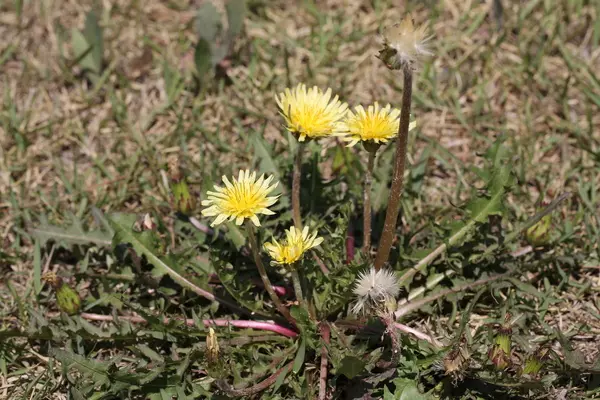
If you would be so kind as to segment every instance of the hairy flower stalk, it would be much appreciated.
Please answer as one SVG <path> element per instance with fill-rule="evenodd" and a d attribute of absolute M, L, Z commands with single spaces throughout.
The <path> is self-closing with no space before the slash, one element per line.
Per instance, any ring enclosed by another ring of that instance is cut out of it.
<path fill-rule="evenodd" d="M 349 142 L 348 147 L 351 147 L 360 142 L 364 148 L 369 154 L 367 170 L 365 175 L 364 186 L 363 204 L 364 208 L 363 217 L 363 230 L 364 234 L 363 251 L 367 253 L 370 251 L 371 229 L 371 201 L 370 197 L 372 176 L 375 158 L 378 150 L 381 145 L 393 139 L 397 136 L 399 118 L 401 111 L 394 108 L 389 104 L 384 107 L 380 107 L 378 103 L 376 102 L 366 108 L 360 105 L 354 108 L 354 112 L 349 110 L 345 119 L 340 125 L 342 130 L 343 140 Z M 409 128 L 415 127 L 413 123 Z"/>
<path fill-rule="evenodd" d="M 294 327 L 296 323 L 289 311 L 283 304 L 275 292 L 268 276 L 260 255 L 258 242 L 254 230 L 254 226 L 248 221 L 246 221 L 246 229 L 249 240 L 250 246 L 256 265 L 265 288 L 271 299 L 278 310 Z"/>
<path fill-rule="evenodd" d="M 399 24 L 395 26 L 388 32 L 384 34 L 384 49 L 380 51 L 379 57 L 391 69 L 402 69 L 404 77 L 403 94 L 393 175 L 384 225 L 374 265 L 377 270 L 381 269 L 388 260 L 395 234 L 395 230 L 400 209 L 400 200 L 403 189 L 403 180 L 405 169 L 411 106 L 413 73 L 418 57 L 424 54 L 430 54 L 424 45 L 429 38 L 425 37 L 426 27 L 415 27 L 409 15 Z"/>
<path fill-rule="evenodd" d="M 304 149 L 303 141 L 331 136 L 339 133 L 339 121 L 347 111 L 347 104 L 340 101 L 337 95 L 331 100 L 332 90 L 328 89 L 324 92 L 315 86 L 309 89 L 303 84 L 299 84 L 293 89 L 287 89 L 275 98 L 281 113 L 285 120 L 288 131 L 294 135 L 299 143 L 296 150 L 293 174 L 292 191 L 292 213 L 295 227 L 302 229 L 300 206 L 300 188 L 302 157 Z"/>
<path fill-rule="evenodd" d="M 301 211 L 300 198 L 301 180 L 302 158 L 304 150 L 305 143 L 299 141 L 296 151 L 294 162 L 292 181 L 292 216 L 295 228 L 301 229 L 302 227 Z"/>

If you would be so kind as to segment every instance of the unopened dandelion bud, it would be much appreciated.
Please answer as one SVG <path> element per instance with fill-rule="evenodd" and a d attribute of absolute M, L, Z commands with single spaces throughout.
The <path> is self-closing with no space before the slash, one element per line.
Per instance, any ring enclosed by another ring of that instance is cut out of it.
<path fill-rule="evenodd" d="M 510 357 L 511 353 L 512 336 L 512 329 L 510 326 L 510 314 L 507 314 L 504 324 L 498 328 L 497 334 L 495 338 L 494 344 L 488 353 L 489 360 L 500 370 L 506 369 L 510 365 L 511 361 Z"/>
<path fill-rule="evenodd" d="M 196 204 L 195 197 L 190 195 L 189 189 L 187 183 L 185 179 L 181 179 L 181 181 L 173 182 L 171 186 L 173 197 L 174 205 L 177 211 L 185 215 L 189 215 L 195 208 Z"/>
<path fill-rule="evenodd" d="M 549 243 L 551 230 L 552 221 L 552 217 L 550 214 L 545 216 L 539 221 L 534 225 L 527 229 L 525 233 L 525 237 L 528 243 L 532 246 L 537 247 L 545 245 Z"/>
<path fill-rule="evenodd" d="M 539 373 L 543 367 L 546 359 L 549 352 L 549 348 L 543 347 L 527 357 L 521 373 L 523 375 L 528 375 L 536 377 Z"/>
<path fill-rule="evenodd" d="M 388 68 L 393 70 L 402 69 L 415 69 L 419 58 L 423 56 L 432 54 L 427 47 L 427 43 L 430 38 L 427 34 L 427 27 L 424 25 L 416 27 L 413 20 L 410 15 L 404 18 L 401 22 L 383 30 L 382 36 L 383 40 L 383 48 L 379 52 L 378 58 L 382 60 Z"/>
<path fill-rule="evenodd" d="M 208 363 L 214 365 L 219 364 L 219 354 L 220 350 L 216 334 L 213 328 L 209 328 L 209 333 L 206 338 L 206 356 Z"/>
<path fill-rule="evenodd" d="M 41 278 L 55 289 L 55 295 L 57 303 L 57 307 L 62 311 L 70 315 L 76 314 L 79 310 L 81 305 L 81 300 L 77 292 L 73 289 L 59 277 L 58 277 L 53 273 L 47 273 Z"/>
<path fill-rule="evenodd" d="M 468 367 L 470 356 L 464 336 L 446 355 L 442 361 L 442 366 L 445 372 L 445 375 L 453 377 L 455 381 L 462 380 L 464 372 Z"/>

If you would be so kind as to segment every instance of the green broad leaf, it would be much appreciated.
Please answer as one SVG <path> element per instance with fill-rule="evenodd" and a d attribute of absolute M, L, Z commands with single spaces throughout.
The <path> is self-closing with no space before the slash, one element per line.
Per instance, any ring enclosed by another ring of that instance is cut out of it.
<path fill-rule="evenodd" d="M 301 338 L 297 353 L 294 361 L 293 368 L 293 372 L 296 374 L 300 371 L 304 364 L 305 355 L 306 347 L 306 342 L 304 338 Z"/>
<path fill-rule="evenodd" d="M 264 308 L 264 303 L 256 297 L 256 286 L 252 283 L 250 279 L 244 279 L 240 278 L 239 271 L 235 269 L 232 265 L 221 259 L 219 250 L 215 249 L 211 255 L 211 263 L 221 283 L 228 293 L 240 304 L 257 315 L 265 317 L 271 317 L 274 315 Z"/>
<path fill-rule="evenodd" d="M 234 245 L 237 250 L 244 246 L 246 242 L 246 238 L 238 226 L 233 222 L 226 223 L 227 229 L 226 236 Z"/>
<path fill-rule="evenodd" d="M 45 220 L 38 227 L 29 229 L 29 233 L 40 242 L 41 247 L 45 246 L 48 241 L 52 241 L 61 247 L 69 249 L 74 245 L 80 245 L 93 244 L 101 246 L 111 246 L 111 234 L 100 231 L 85 231 L 79 222 L 75 221 L 70 227 L 66 228 L 48 224 Z"/>
<path fill-rule="evenodd" d="M 228 42 L 231 42 L 236 36 L 240 34 L 243 26 L 243 22 L 247 11 L 246 0 L 230 0 L 225 4 L 228 22 L 228 33 L 227 31 Z"/>
<path fill-rule="evenodd" d="M 389 391 L 387 385 L 384 390 L 384 400 L 430 400 L 431 396 L 420 393 L 414 381 L 408 379 L 398 378 L 393 381 L 394 386 L 395 384 L 395 389 L 393 393 Z"/>
<path fill-rule="evenodd" d="M 103 34 L 103 30 L 99 23 L 99 18 L 96 10 L 91 10 L 86 16 L 85 26 L 83 33 L 87 43 L 91 46 L 91 50 L 89 54 L 90 60 L 91 71 L 98 75 L 102 73 L 103 54 L 104 50 Z"/>
<path fill-rule="evenodd" d="M 152 349 L 148 346 L 144 344 L 140 344 L 136 345 L 136 347 L 143 355 L 151 360 L 163 363 L 165 362 L 164 358 L 154 350 Z"/>
<path fill-rule="evenodd" d="M 276 393 L 282 385 L 290 370 L 289 368 L 284 368 L 282 372 L 280 373 L 275 382 L 272 393 Z"/>
<path fill-rule="evenodd" d="M 339 366 L 336 371 L 338 375 L 345 375 L 348 379 L 352 379 L 357 376 L 361 374 L 364 370 L 366 365 L 365 361 L 362 360 L 354 356 L 345 356 L 341 361 Z"/>
<path fill-rule="evenodd" d="M 34 275 L 33 273 L 34 282 L 33 280 L 35 293 L 37 295 L 42 291 L 41 274 L 42 269 L 41 262 L 41 256 L 40 241 L 36 239 L 35 243 L 33 264 L 34 268 Z"/>
<path fill-rule="evenodd" d="M 75 368 L 85 375 L 90 377 L 94 381 L 96 385 L 100 386 L 109 382 L 108 369 L 112 363 L 102 362 L 91 360 L 82 356 L 65 350 L 54 348 L 50 350 L 50 355 L 62 363 L 65 369 Z"/>
<path fill-rule="evenodd" d="M 211 1 L 205 1 L 198 10 L 196 18 L 196 31 L 201 39 L 203 39 L 206 43 L 210 44 L 215 42 L 218 34 L 222 31 L 221 15 L 217 9 L 212 3 Z"/>
<path fill-rule="evenodd" d="M 275 160 L 272 147 L 267 143 L 263 136 L 256 132 L 251 139 L 254 149 L 255 161 L 258 160 L 259 169 L 266 174 L 274 176 L 275 181 L 279 182 L 278 186 L 282 192 L 287 193 L 288 188 L 284 186 L 284 178 Z M 287 198 L 283 195 L 280 199 L 281 203 L 287 202 Z"/>
<path fill-rule="evenodd" d="M 194 51 L 194 59 L 197 75 L 201 79 L 206 76 L 211 70 L 213 66 L 212 55 L 212 50 L 210 45 L 208 41 L 203 38 L 199 38 Z"/>
<path fill-rule="evenodd" d="M 113 247 L 123 243 L 129 243 L 139 256 L 145 256 L 148 262 L 155 267 L 153 274 L 154 277 L 160 277 L 167 274 L 176 282 L 180 285 L 197 293 L 201 291 L 208 292 L 207 290 L 199 288 L 197 284 L 185 277 L 176 262 L 173 256 L 161 256 L 155 247 L 151 236 L 136 232 L 132 229 L 135 218 L 130 215 L 116 213 L 109 216 L 108 220 L 115 233 L 113 239 Z"/>

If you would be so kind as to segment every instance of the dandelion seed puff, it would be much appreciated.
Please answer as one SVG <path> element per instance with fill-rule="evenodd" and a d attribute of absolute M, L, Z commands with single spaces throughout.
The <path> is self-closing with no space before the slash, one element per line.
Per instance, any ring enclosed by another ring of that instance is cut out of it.
<path fill-rule="evenodd" d="M 360 273 L 353 291 L 357 298 L 355 305 L 351 308 L 354 314 L 365 312 L 370 308 L 379 308 L 391 300 L 396 298 L 399 292 L 399 288 L 398 281 L 394 272 L 386 269 L 377 270 L 372 267 L 368 270 Z"/>
<path fill-rule="evenodd" d="M 390 69 L 399 69 L 406 68 L 415 69 L 417 62 L 420 57 L 433 54 L 428 47 L 428 43 L 432 36 L 427 35 L 427 25 L 415 26 L 413 19 L 408 14 L 401 22 L 383 30 L 382 40 L 384 48 L 380 52 L 379 58 L 383 60 Z"/>

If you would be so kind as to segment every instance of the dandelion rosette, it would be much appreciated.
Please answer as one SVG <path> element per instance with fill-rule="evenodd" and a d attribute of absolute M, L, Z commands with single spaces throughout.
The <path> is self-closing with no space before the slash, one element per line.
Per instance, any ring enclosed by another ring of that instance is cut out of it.
<path fill-rule="evenodd" d="M 323 238 L 317 236 L 317 232 L 316 231 L 309 235 L 309 230 L 307 226 L 302 230 L 291 226 L 286 232 L 286 236 L 285 241 L 279 242 L 275 239 L 270 243 L 266 243 L 264 247 L 272 258 L 271 265 L 281 265 L 288 266 L 292 265 L 301 259 L 303 255 L 306 251 L 319 245 L 323 242 Z"/>
<path fill-rule="evenodd" d="M 307 138 L 312 139 L 339 134 L 339 122 L 345 115 L 348 109 L 348 105 L 340 101 L 337 95 L 332 99 L 332 90 L 329 88 L 324 92 L 316 86 L 309 89 L 303 84 L 299 84 L 293 90 L 288 88 L 282 93 L 275 97 L 281 113 L 285 119 L 287 129 L 296 136 L 299 141 L 305 141 Z"/>
<path fill-rule="evenodd" d="M 343 131 L 340 135 L 343 136 L 343 140 L 349 142 L 348 147 L 351 147 L 361 141 L 367 149 L 375 146 L 375 150 L 381 144 L 386 143 L 395 138 L 398 132 L 399 124 L 400 110 L 393 108 L 389 104 L 384 107 L 382 107 L 376 102 L 365 109 L 361 104 L 355 107 L 354 112 L 349 111 L 340 126 Z M 413 121 L 408 128 L 413 129 L 417 124 Z"/>
<path fill-rule="evenodd" d="M 357 301 L 352 309 L 353 314 L 358 314 L 362 312 L 366 312 L 371 309 L 382 310 L 386 310 L 390 302 L 395 300 L 400 290 L 397 278 L 394 272 L 389 270 L 383 269 L 377 270 L 373 267 L 368 270 L 361 272 L 355 285 L 353 292 L 357 297 Z"/>
<path fill-rule="evenodd" d="M 202 215 L 210 217 L 216 216 L 215 220 L 211 223 L 211 227 L 217 225 L 226 220 L 232 221 L 235 220 L 236 225 L 241 225 L 247 217 L 257 226 L 261 226 L 257 214 L 271 215 L 275 214 L 268 207 L 272 206 L 280 196 L 267 196 L 277 187 L 278 182 L 272 185 L 273 175 L 267 178 L 263 175 L 256 179 L 256 172 L 251 172 L 248 170 L 241 170 L 236 181 L 234 176 L 231 183 L 226 176 L 222 177 L 225 187 L 215 186 L 215 191 L 207 191 L 207 199 L 202 201 L 202 206 L 210 206 L 202 211 Z"/>
<path fill-rule="evenodd" d="M 382 39 L 384 47 L 379 54 L 379 58 L 391 69 L 398 69 L 407 68 L 414 69 L 417 62 L 420 57 L 434 54 L 428 49 L 427 42 L 432 38 L 427 33 L 427 25 L 415 26 L 413 20 L 409 14 L 401 22 L 383 30 Z"/>

